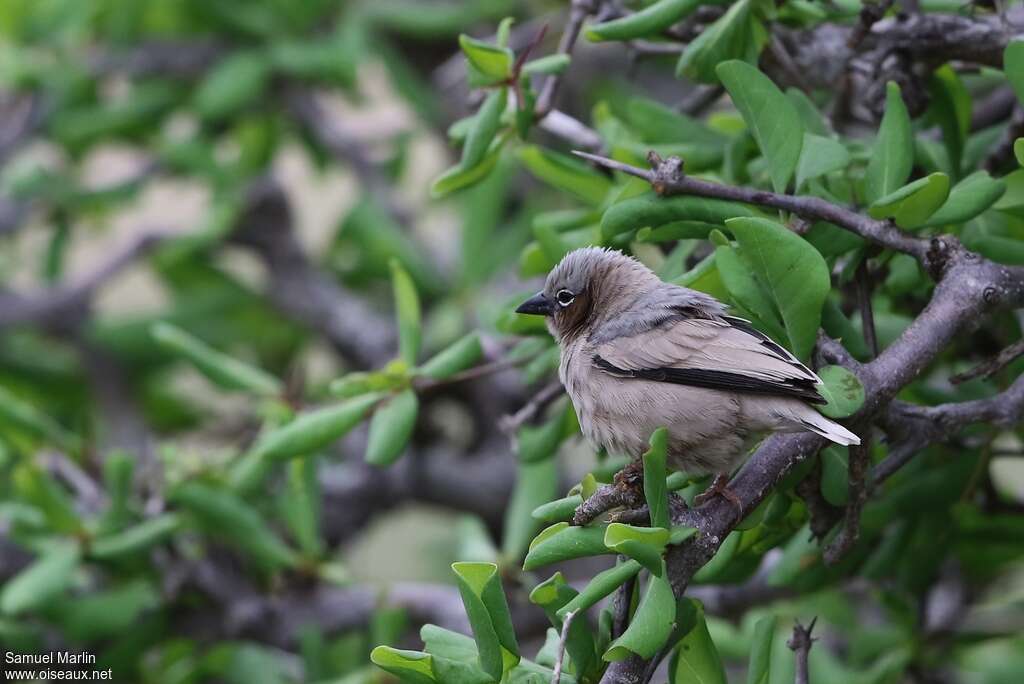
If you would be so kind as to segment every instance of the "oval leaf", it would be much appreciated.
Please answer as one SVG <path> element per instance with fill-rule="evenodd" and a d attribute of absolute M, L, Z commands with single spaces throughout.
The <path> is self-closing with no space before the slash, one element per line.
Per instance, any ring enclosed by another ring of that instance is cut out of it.
<path fill-rule="evenodd" d="M 416 393 L 411 389 L 406 389 L 380 405 L 371 419 L 365 457 L 366 462 L 376 466 L 385 467 L 397 460 L 404 450 L 412 434 L 418 413 L 419 402 Z"/>
<path fill-rule="evenodd" d="M 943 173 L 933 173 L 926 177 L 912 182 L 879 199 L 872 204 L 868 212 L 870 216 L 877 219 L 892 218 L 900 227 L 907 228 L 921 227 L 943 204 L 949 195 L 949 177 Z"/>
<path fill-rule="evenodd" d="M 865 171 L 864 192 L 866 203 L 870 205 L 904 185 L 909 177 L 913 163 L 914 149 L 910 118 L 900 92 L 899 86 L 893 82 L 888 82 L 887 87 L 886 109 Z"/>
<path fill-rule="evenodd" d="M 716 66 L 716 71 L 758 145 L 768 165 L 769 174 L 776 192 L 784 192 L 796 168 L 801 152 L 803 141 L 803 128 L 801 118 L 792 101 L 781 92 L 770 79 L 753 66 L 742 61 L 732 60 Z"/>

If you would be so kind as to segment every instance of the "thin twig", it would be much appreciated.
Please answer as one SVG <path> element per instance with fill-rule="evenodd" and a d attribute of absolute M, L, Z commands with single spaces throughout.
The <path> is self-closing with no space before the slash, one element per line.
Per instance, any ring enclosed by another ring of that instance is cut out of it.
<path fill-rule="evenodd" d="M 848 498 L 844 518 L 844 524 L 838 535 L 824 550 L 823 558 L 826 565 L 834 564 L 843 558 L 853 547 L 859 538 L 860 530 L 860 515 L 867 498 L 866 476 L 870 462 L 870 441 L 866 438 L 862 444 L 848 447 Z"/>
<path fill-rule="evenodd" d="M 676 105 L 676 109 L 682 113 L 692 116 L 698 116 L 719 99 L 724 94 L 725 90 L 721 85 L 699 85 Z"/>
<path fill-rule="evenodd" d="M 536 358 L 536 356 L 526 356 L 522 357 L 506 357 L 470 368 L 443 379 L 421 378 L 413 382 L 414 388 L 420 391 L 428 391 L 441 387 L 482 378 L 525 365 Z"/>
<path fill-rule="evenodd" d="M 872 304 L 872 286 L 867 264 L 867 256 L 865 255 L 857 266 L 855 278 L 858 305 L 860 312 L 864 338 L 873 358 L 878 357 L 879 349 Z"/>
<path fill-rule="evenodd" d="M 1024 354 L 1024 340 L 1020 340 L 1002 350 L 994 357 L 966 371 L 950 377 L 950 383 L 959 384 L 975 378 L 987 378 L 997 373 Z"/>
<path fill-rule="evenodd" d="M 515 434 L 521 426 L 533 420 L 550 404 L 564 393 L 564 389 L 560 381 L 555 380 L 545 386 L 539 391 L 518 410 L 514 414 L 506 416 L 502 419 L 499 426 L 502 431 L 510 436 Z"/>
<path fill-rule="evenodd" d="M 815 616 L 805 629 L 798 620 L 794 626 L 791 638 L 786 643 L 787 647 L 795 653 L 795 684 L 810 684 L 808 665 L 809 652 L 815 639 L 811 635 L 817 620 Z"/>
<path fill-rule="evenodd" d="M 556 654 L 552 677 L 551 684 L 560 684 L 561 680 L 561 674 L 568 636 L 571 625 L 577 611 L 569 611 L 564 617 Z"/>
<path fill-rule="evenodd" d="M 559 42 L 557 54 L 570 55 L 580 34 L 583 23 L 588 15 L 596 10 L 596 0 L 571 0 L 571 6 L 568 21 Z M 562 79 L 562 75 L 555 74 L 548 77 L 543 86 L 535 107 L 535 115 L 538 120 L 543 118 L 552 110 Z"/>
<path fill-rule="evenodd" d="M 658 194 L 666 196 L 691 195 L 739 202 L 789 211 L 805 218 L 833 223 L 881 246 L 911 255 L 928 265 L 929 242 L 900 231 L 892 222 L 872 219 L 849 209 L 816 197 L 781 194 L 759 189 L 725 185 L 685 175 L 682 170 L 682 161 L 676 156 L 664 160 L 654 157 L 655 168 L 644 169 L 587 152 L 573 151 L 576 155 L 602 166 L 647 180 Z"/>

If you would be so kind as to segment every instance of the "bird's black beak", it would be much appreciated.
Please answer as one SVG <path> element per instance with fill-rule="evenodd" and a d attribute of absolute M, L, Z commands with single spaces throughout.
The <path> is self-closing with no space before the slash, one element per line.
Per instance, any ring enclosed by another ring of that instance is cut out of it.
<path fill-rule="evenodd" d="M 520 305 L 516 310 L 516 313 L 546 316 L 552 314 L 552 309 L 551 302 L 545 296 L 543 292 L 539 292 Z"/>

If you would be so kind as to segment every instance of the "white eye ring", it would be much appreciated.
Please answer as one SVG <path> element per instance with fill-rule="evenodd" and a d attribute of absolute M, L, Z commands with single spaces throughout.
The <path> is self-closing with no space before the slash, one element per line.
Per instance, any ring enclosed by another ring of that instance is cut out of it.
<path fill-rule="evenodd" d="M 566 307 L 570 305 L 575 299 L 575 295 L 571 292 L 565 289 L 563 289 L 558 291 L 556 295 L 556 299 L 558 303 L 561 307 Z"/>

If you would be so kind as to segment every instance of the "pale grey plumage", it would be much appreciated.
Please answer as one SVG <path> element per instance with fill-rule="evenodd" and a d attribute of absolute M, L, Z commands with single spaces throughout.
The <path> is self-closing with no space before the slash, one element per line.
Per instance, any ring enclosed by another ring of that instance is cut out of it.
<path fill-rule="evenodd" d="M 592 442 L 614 453 L 637 457 L 646 449 L 651 432 L 662 425 L 669 430 L 669 453 L 672 466 L 693 473 L 726 472 L 736 465 L 752 442 L 767 432 L 813 431 L 839 444 L 859 444 L 856 435 L 818 413 L 808 403 L 824 403 L 816 389 L 821 380 L 788 352 L 739 318 L 727 316 L 725 306 L 709 295 L 663 282 L 643 264 L 617 251 L 587 247 L 568 254 L 548 276 L 544 290 L 521 307 L 522 312 L 547 314 L 548 327 L 561 347 L 559 375 L 574 404 L 583 432 Z"/>

